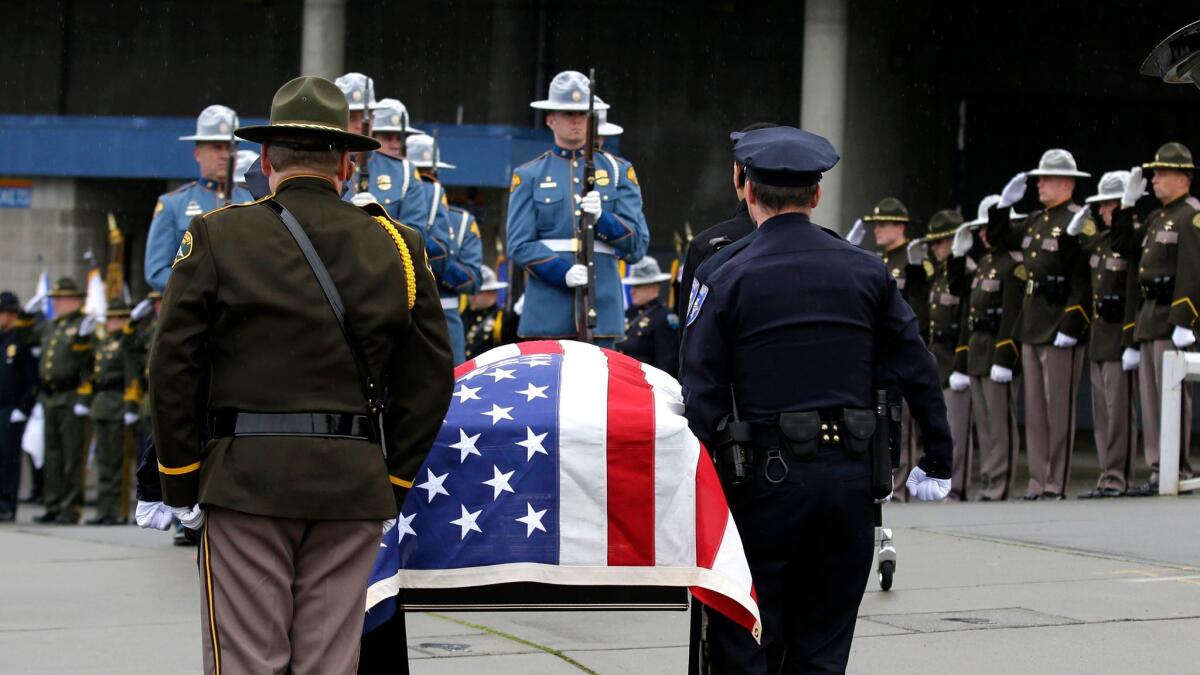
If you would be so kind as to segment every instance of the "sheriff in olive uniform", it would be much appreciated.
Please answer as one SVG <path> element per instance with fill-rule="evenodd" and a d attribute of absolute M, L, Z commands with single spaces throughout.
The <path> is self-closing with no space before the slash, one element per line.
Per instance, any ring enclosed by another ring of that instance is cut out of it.
<path fill-rule="evenodd" d="M 648 256 L 632 266 L 629 275 L 621 283 L 630 287 L 633 301 L 626 313 L 626 340 L 616 346 L 618 350 L 642 362 L 655 367 L 673 376 L 677 376 L 678 364 L 678 339 L 679 319 L 660 299 L 662 285 L 670 280 L 670 275 L 661 271 L 657 260 Z"/>
<path fill-rule="evenodd" d="M 126 354 L 131 336 L 124 331 L 131 310 L 122 303 L 112 303 L 106 311 L 107 325 L 102 337 L 100 331 L 96 331 L 92 380 L 92 394 L 80 400 L 90 407 L 96 446 L 95 459 L 98 470 L 96 516 L 87 521 L 87 525 L 103 525 L 124 524 L 128 517 L 129 482 L 128 477 L 132 458 L 126 455 L 125 433 L 127 412 L 137 405 L 140 388 L 136 373 L 130 372 L 130 362 Z"/>
<path fill-rule="evenodd" d="M 381 521 L 394 518 L 441 425 L 453 385 L 451 356 L 436 287 L 418 231 L 392 221 L 378 204 L 360 208 L 340 199 L 341 183 L 351 176 L 350 152 L 379 148 L 378 141 L 349 132 L 347 99 L 332 81 L 302 76 L 285 84 L 274 96 L 269 125 L 239 129 L 240 137 L 262 144 L 262 167 L 275 192 L 260 203 L 234 206 L 193 219 L 180 248 L 163 302 L 150 368 L 155 434 L 164 500 L 189 528 L 200 526 L 205 672 L 270 671 L 351 673 L 357 661 L 367 580 L 379 546 Z M 348 338 L 301 248 L 309 240 L 345 310 Z M 202 444 L 204 419 L 212 419 L 212 439 Z M 291 235 L 288 217 L 307 238 Z"/>
<path fill-rule="evenodd" d="M 40 400 L 44 411 L 45 455 L 44 502 L 47 510 L 36 521 L 75 525 L 79 520 L 83 498 L 83 468 L 87 450 L 85 443 L 85 421 L 90 411 L 85 402 L 92 390 L 91 382 L 93 350 L 91 335 L 95 324 L 81 313 L 84 294 L 72 279 L 62 278 L 50 291 L 56 317 L 44 326 L 41 357 L 39 366 Z"/>
<path fill-rule="evenodd" d="M 466 330 L 465 337 L 466 342 L 465 351 L 466 359 L 473 359 L 495 347 L 516 342 L 519 315 L 507 312 L 497 304 L 498 292 L 509 287 L 508 282 L 499 281 L 496 274 L 490 267 L 483 265 L 481 269 L 482 284 L 478 292 L 471 296 L 469 305 L 462 315 L 462 320 Z"/>

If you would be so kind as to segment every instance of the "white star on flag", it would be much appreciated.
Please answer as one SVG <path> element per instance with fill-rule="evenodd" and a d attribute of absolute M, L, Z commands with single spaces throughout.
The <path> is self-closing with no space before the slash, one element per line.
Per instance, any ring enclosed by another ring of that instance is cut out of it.
<path fill-rule="evenodd" d="M 548 452 L 544 448 L 542 443 L 548 434 L 548 432 L 540 434 L 535 434 L 531 428 L 527 427 L 527 439 L 524 441 L 516 442 L 516 445 L 526 448 L 527 452 L 527 461 L 531 460 L 534 454 L 544 454 L 548 456 Z"/>
<path fill-rule="evenodd" d="M 516 519 L 515 520 L 524 524 L 527 526 L 527 538 L 529 538 L 535 529 L 545 532 L 547 531 L 541 522 L 541 519 L 547 511 L 547 508 L 539 511 L 534 511 L 531 505 L 527 501 L 527 515 Z"/>
<path fill-rule="evenodd" d="M 515 379 L 514 374 L 515 371 L 502 368 L 497 368 L 489 373 L 485 373 L 485 375 L 490 376 L 494 378 L 494 382 L 498 382 L 504 379 Z"/>
<path fill-rule="evenodd" d="M 462 383 L 458 391 L 454 392 L 453 396 L 459 397 L 459 403 L 463 403 L 468 400 L 481 400 L 477 394 L 481 389 L 483 387 L 469 387 Z"/>
<path fill-rule="evenodd" d="M 548 389 L 548 385 L 546 386 L 537 387 L 529 383 L 526 389 L 517 391 L 516 393 L 524 395 L 527 397 L 527 402 L 530 402 L 536 398 L 549 398 L 544 392 Z"/>
<path fill-rule="evenodd" d="M 460 540 L 463 540 L 469 531 L 482 532 L 476 522 L 477 519 L 482 512 L 482 509 L 474 512 L 468 512 L 464 505 L 460 505 L 461 513 L 460 518 L 450 521 L 451 524 L 457 525 L 461 527 Z"/>
<path fill-rule="evenodd" d="M 448 447 L 460 450 L 460 464 L 464 462 L 467 457 L 472 454 L 478 456 L 482 455 L 475 446 L 476 441 L 480 438 L 481 433 L 478 433 L 473 436 L 467 436 L 464 430 L 459 428 L 460 442 L 452 444 Z"/>
<path fill-rule="evenodd" d="M 402 541 L 407 533 L 417 537 L 417 533 L 412 529 L 411 524 L 417 514 L 416 512 L 409 516 L 405 516 L 401 513 L 399 518 L 395 522 L 395 526 L 398 530 L 398 542 Z"/>
<path fill-rule="evenodd" d="M 510 407 L 501 407 L 494 403 L 491 411 L 483 412 L 479 414 L 492 417 L 492 424 L 494 425 L 502 419 L 513 420 L 509 412 L 514 408 Z"/>
<path fill-rule="evenodd" d="M 501 492 L 507 491 L 515 494 L 514 490 L 509 484 L 509 480 L 515 472 L 515 470 L 503 474 L 499 471 L 498 466 L 493 466 L 494 473 L 493 478 L 488 480 L 482 481 L 483 484 L 491 486 L 494 492 L 493 500 L 495 501 L 499 496 Z"/>
<path fill-rule="evenodd" d="M 427 480 L 416 487 L 427 490 L 428 494 L 427 504 L 432 502 L 433 498 L 438 494 L 449 496 L 448 491 L 443 487 L 443 483 L 449 474 L 448 472 L 439 476 L 435 476 L 431 470 L 427 468 Z"/>

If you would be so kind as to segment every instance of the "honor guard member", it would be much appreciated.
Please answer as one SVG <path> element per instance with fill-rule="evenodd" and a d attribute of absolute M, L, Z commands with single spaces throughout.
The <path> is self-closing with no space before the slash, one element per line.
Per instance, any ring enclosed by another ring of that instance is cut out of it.
<path fill-rule="evenodd" d="M 1166 351 L 1189 349 L 1195 342 L 1197 311 L 1200 306 L 1200 201 L 1189 193 L 1196 168 L 1190 150 L 1180 143 L 1172 142 L 1160 147 L 1153 161 L 1134 168 L 1119 210 L 1114 216 L 1113 248 L 1136 259 L 1138 288 L 1134 293 L 1139 299 L 1133 336 L 1143 365 L 1139 367 L 1139 386 L 1145 454 L 1151 473 L 1147 482 L 1128 491 L 1131 496 L 1154 495 L 1158 494 L 1159 436 L 1161 430 L 1162 364 Z M 1191 431 L 1192 387 L 1184 386 L 1181 406 L 1180 455 L 1179 469 L 1181 478 L 1189 478 L 1192 471 L 1188 455 Z M 1144 170 L 1153 172 L 1151 184 L 1158 205 L 1140 195 L 1145 185 Z"/>
<path fill-rule="evenodd" d="M 260 203 L 234 206 L 194 219 L 176 257 L 172 281 L 166 292 L 151 361 L 155 435 L 164 502 L 189 528 L 201 527 L 204 672 L 354 673 L 358 654 L 367 580 L 380 543 L 382 521 L 394 518 L 441 425 L 453 384 L 450 352 L 434 280 L 427 268 L 420 233 L 390 219 L 377 204 L 360 209 L 341 199 L 341 183 L 352 176 L 350 153 L 378 148 L 375 140 L 348 132 L 347 102 L 332 81 L 302 76 L 285 84 L 273 98 L 269 125 L 239 129 L 240 138 L 262 144 L 262 166 L 275 196 Z M 201 448 L 202 420 L 212 420 L 213 439 Z"/>
<path fill-rule="evenodd" d="M 980 447 L 979 501 L 1002 501 L 1008 498 L 1020 440 L 1017 416 L 1017 392 L 1012 380 L 1020 360 L 1020 347 L 1013 336 L 1022 303 L 1028 275 L 1022 263 L 1023 254 L 989 238 L 986 229 L 979 229 L 979 235 L 987 252 L 979 261 L 971 280 L 964 335 L 958 347 L 956 369 L 970 376 L 971 413 Z M 988 210 L 1000 201 L 1000 195 L 989 195 L 980 202 L 976 219 L 965 224 L 972 228 L 980 228 L 988 222 Z M 1010 221 L 1018 221 L 1025 216 L 1010 214 Z M 965 371 L 961 362 L 964 352 L 966 356 Z"/>
<path fill-rule="evenodd" d="M 621 281 L 630 288 L 632 303 L 625 313 L 625 327 L 626 339 L 616 347 L 621 352 L 676 377 L 678 368 L 678 345 L 679 317 L 660 300 L 662 284 L 670 281 L 670 274 L 662 272 L 656 259 L 648 255 L 631 267 L 629 275 Z"/>
<path fill-rule="evenodd" d="M 21 470 L 22 439 L 26 424 L 35 402 L 37 377 L 37 361 L 26 342 L 20 339 L 17 324 L 21 308 L 17 296 L 8 290 L 0 293 L 0 522 L 12 522 L 16 517 Z"/>
<path fill-rule="evenodd" d="M 969 273 L 974 271 L 975 263 L 966 256 L 973 244 L 971 230 L 962 227 L 963 220 L 956 210 L 940 210 L 930 219 L 927 235 L 913 251 L 928 252 L 923 261 L 931 261 L 935 270 L 928 280 L 929 327 L 927 343 L 937 362 L 953 445 L 953 471 L 951 491 L 948 497 L 951 501 L 966 501 L 971 472 L 971 412 L 970 379 L 966 372 L 966 348 L 959 347 L 966 305 L 964 301 L 969 292 Z"/>
<path fill-rule="evenodd" d="M 197 119 L 195 134 L 180 137 L 179 140 L 195 143 L 193 153 L 199 168 L 200 178 L 158 197 L 148 235 L 144 261 L 146 281 L 151 288 L 161 291 L 165 288 L 171 269 L 171 265 L 184 233 L 193 217 L 231 203 L 249 202 L 252 198 L 247 190 L 237 187 L 232 188 L 232 202 L 226 197 L 230 188 L 227 184 L 228 156 L 237 149 L 232 134 L 238 123 L 237 114 L 230 108 L 220 105 L 211 105 L 204 109 Z"/>
<path fill-rule="evenodd" d="M 409 113 L 403 103 L 396 99 L 386 98 L 378 101 L 378 108 L 373 111 L 371 135 L 381 143 L 381 148 L 371 154 L 369 169 L 371 178 L 370 194 L 382 205 L 394 219 L 417 226 L 425 221 L 427 216 L 427 200 L 418 177 L 417 167 L 407 158 L 405 147 L 406 137 L 424 132 L 409 125 Z"/>
<path fill-rule="evenodd" d="M 734 149 L 747 171 L 747 204 L 759 228 L 742 249 L 713 272 L 690 307 L 682 348 L 685 415 L 700 440 L 720 454 L 727 440 L 720 431 L 730 419 L 751 424 L 753 461 L 739 486 L 735 471 L 721 473 L 754 580 L 763 624 L 761 647 L 743 627 L 710 612 L 707 633 L 714 673 L 845 672 L 856 618 L 873 557 L 873 503 L 868 449 L 873 438 L 876 373 L 893 373 L 926 436 L 927 454 L 913 471 L 908 484 L 918 498 L 936 500 L 948 494 L 951 471 L 951 443 L 935 362 L 918 335 L 915 317 L 884 265 L 874 256 L 817 228 L 808 217 L 821 198 L 818 181 L 840 159 L 832 146 L 822 137 L 789 126 L 747 132 Z"/>
<path fill-rule="evenodd" d="M 124 417 L 126 426 L 134 426 L 138 436 L 137 444 L 139 459 L 151 430 L 150 398 L 148 394 L 148 373 L 150 349 L 154 339 L 162 297 L 160 292 L 151 290 L 143 301 L 139 302 L 131 311 L 130 318 L 124 329 L 127 337 L 125 352 L 128 370 L 134 377 L 130 385 L 136 388 L 137 406 L 128 405 Z"/>
<path fill-rule="evenodd" d="M 648 233 L 649 227 L 644 215 L 643 197 L 637 175 L 631 162 L 627 159 L 604 149 L 605 139 L 614 138 L 623 134 L 624 130 L 621 126 L 608 122 L 607 115 L 609 107 L 600 97 L 596 97 L 597 132 L 597 181 L 610 180 L 617 189 L 617 198 L 626 202 L 624 211 L 637 214 L 640 221 L 639 227 Z M 604 161 L 599 161 L 602 156 Z"/>
<path fill-rule="evenodd" d="M 95 459 L 98 468 L 97 487 L 96 516 L 86 521 L 87 525 L 114 525 L 127 523 L 129 488 L 128 476 L 131 459 L 125 455 L 125 433 L 128 398 L 135 406 L 138 388 L 136 375 L 128 371 L 130 363 L 125 352 L 131 337 L 125 330 L 130 314 L 130 308 L 122 303 L 114 302 L 107 307 L 105 329 L 102 337 L 100 331 L 95 331 L 92 383 L 92 395 L 81 398 L 81 402 L 90 408 L 96 446 Z"/>
<path fill-rule="evenodd" d="M 1001 192 L 1001 201 L 989 211 L 988 238 L 1021 246 L 1029 277 L 1016 338 L 1022 345 L 1025 396 L 1026 430 L 1030 477 L 1024 500 L 1062 500 L 1069 476 L 1075 436 L 1075 403 L 1086 350 L 1078 344 L 1085 339 L 1091 319 L 1090 284 L 1087 248 L 1094 233 L 1078 238 L 1067 235 L 1066 228 L 1080 207 L 1071 201 L 1076 179 L 1091 175 L 1078 170 L 1072 154 L 1062 148 L 1045 151 L 1036 170 L 1016 174 Z M 1024 224 L 1012 224 L 1008 209 L 1025 195 L 1028 176 L 1037 177 L 1038 198 L 1043 208 L 1030 214 Z"/>
<path fill-rule="evenodd" d="M 594 257 L 595 281 L 592 304 L 598 316 L 594 336 L 598 345 L 610 347 L 623 337 L 623 294 L 616 260 L 633 262 L 644 257 L 649 237 L 642 214 L 633 212 L 630 200 L 620 199 L 619 186 L 610 175 L 604 176 L 605 159 L 595 157 L 596 177 L 595 188 L 580 200 L 585 168 L 584 151 L 588 123 L 587 116 L 590 83 L 582 73 L 567 71 L 558 74 L 550 84 L 548 99 L 533 102 L 530 106 L 547 111 L 546 124 L 555 135 L 552 149 L 514 170 L 511 181 L 505 247 L 514 262 L 529 273 L 520 330 L 521 337 L 574 338 L 583 327 L 576 325 L 576 288 L 588 285 L 588 269 L 577 261 L 577 231 L 582 212 L 596 216 Z"/>
<path fill-rule="evenodd" d="M 91 381 L 93 350 L 91 336 L 95 322 L 82 313 L 84 293 L 71 278 L 61 278 L 50 291 L 55 318 L 44 325 L 42 341 L 42 352 L 39 365 L 40 399 L 44 413 L 44 496 L 45 512 L 34 520 L 41 523 L 78 524 L 83 501 L 83 469 L 87 451 L 85 440 L 85 422 L 91 411 L 85 402 L 92 391 Z"/>
<path fill-rule="evenodd" d="M 483 265 L 481 269 L 482 284 L 479 291 L 470 297 L 468 309 L 462 313 L 462 320 L 466 330 L 466 359 L 473 359 L 495 347 L 516 342 L 519 319 L 517 315 L 508 313 L 497 304 L 498 292 L 508 287 L 508 282 L 499 281 L 496 274 L 490 267 Z"/>
<path fill-rule="evenodd" d="M 425 187 L 426 208 L 430 222 L 444 221 L 450 224 L 449 254 L 442 274 L 438 279 L 442 307 L 445 315 L 456 365 L 465 361 L 465 335 L 460 309 L 460 295 L 473 293 L 479 286 L 482 246 L 478 228 L 473 216 L 465 210 L 449 207 L 444 188 L 436 176 L 443 169 L 454 169 L 455 165 L 443 162 L 433 137 L 417 133 L 406 140 L 407 155 L 417 169 L 419 176 Z"/>

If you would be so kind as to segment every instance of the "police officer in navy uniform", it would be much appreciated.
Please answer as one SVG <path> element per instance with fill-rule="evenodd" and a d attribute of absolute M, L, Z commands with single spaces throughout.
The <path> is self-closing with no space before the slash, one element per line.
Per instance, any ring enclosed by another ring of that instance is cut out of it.
<path fill-rule="evenodd" d="M 27 421 L 35 402 L 37 375 L 37 363 L 28 345 L 21 340 L 17 326 L 18 316 L 21 309 L 17 296 L 9 291 L 0 292 L 0 523 L 15 520 L 21 468 L 21 441 Z"/>
<path fill-rule="evenodd" d="M 745 133 L 734 152 L 747 170 L 747 206 L 759 229 L 709 277 L 690 305 L 682 348 L 685 413 L 693 430 L 709 448 L 721 448 L 720 426 L 734 416 L 753 425 L 753 460 L 748 482 L 732 486 L 732 474 L 724 473 L 730 504 L 754 578 L 763 625 L 761 647 L 743 627 L 711 613 L 707 633 L 715 673 L 842 672 L 846 669 L 856 617 L 873 558 L 873 505 L 868 447 L 876 424 L 871 408 L 882 377 L 901 389 L 925 435 L 926 454 L 910 474 L 908 487 L 918 499 L 941 500 L 950 490 L 951 442 L 936 364 L 918 334 L 916 318 L 880 259 L 816 227 L 808 216 L 820 200 L 820 178 L 840 157 L 826 139 L 796 128 L 778 127 Z"/>
<path fill-rule="evenodd" d="M 679 318 L 660 299 L 661 285 L 670 280 L 670 274 L 662 272 L 656 259 L 648 255 L 631 267 L 629 275 L 621 281 L 630 288 L 632 302 L 626 313 L 626 340 L 618 345 L 618 350 L 642 362 L 655 367 L 673 376 L 677 375 L 678 363 L 678 340 Z"/>

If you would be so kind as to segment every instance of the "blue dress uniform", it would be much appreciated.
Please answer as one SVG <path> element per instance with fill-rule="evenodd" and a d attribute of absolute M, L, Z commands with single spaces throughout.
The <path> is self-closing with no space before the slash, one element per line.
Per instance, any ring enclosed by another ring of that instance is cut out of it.
<path fill-rule="evenodd" d="M 461 296 L 477 293 L 481 285 L 482 243 L 476 219 L 469 211 L 456 207 L 446 207 L 452 224 L 453 250 L 452 260 L 447 266 L 447 273 L 439 282 L 442 307 L 447 317 L 448 328 L 452 329 L 451 341 L 455 354 L 456 365 L 466 360 L 465 328 L 460 310 Z"/>
<path fill-rule="evenodd" d="M 746 630 L 710 612 L 708 633 L 714 673 L 845 672 L 855 622 L 873 556 L 873 504 L 868 451 L 875 427 L 872 409 L 876 387 L 894 382 L 900 386 L 927 438 L 921 466 L 946 495 L 951 473 L 951 442 L 936 364 L 919 336 L 916 318 L 883 263 L 875 256 L 821 230 L 804 213 L 792 212 L 769 217 L 710 275 L 690 305 L 682 348 L 685 413 L 695 434 L 712 449 L 719 440 L 718 426 L 734 409 L 753 428 L 755 463 L 748 483 L 726 490 L 750 565 L 763 622 L 761 647 Z M 825 139 L 787 126 L 748 132 L 735 147 L 753 191 L 756 185 L 799 187 L 815 184 L 839 157 Z"/>
<path fill-rule="evenodd" d="M 20 339 L 20 332 L 16 327 L 0 331 L 0 522 L 14 520 L 17 509 L 17 493 L 19 488 L 21 465 L 21 441 L 27 420 L 35 402 L 37 375 L 37 363 L 29 346 Z M 18 313 L 21 309 L 16 294 L 6 291 L 0 294 L 0 312 Z"/>

